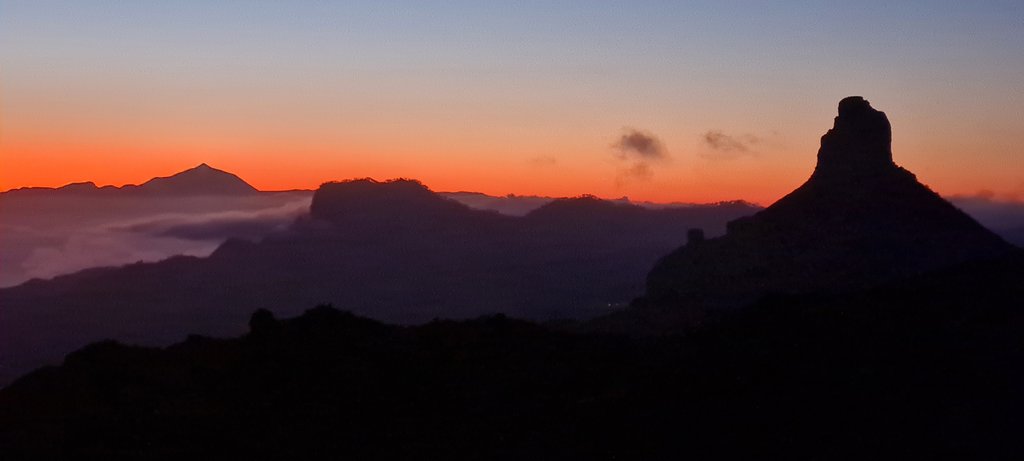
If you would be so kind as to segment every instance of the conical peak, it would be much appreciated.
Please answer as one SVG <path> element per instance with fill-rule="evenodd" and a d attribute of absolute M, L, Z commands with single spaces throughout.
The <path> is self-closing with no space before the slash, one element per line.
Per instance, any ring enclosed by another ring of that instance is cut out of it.
<path fill-rule="evenodd" d="M 188 195 L 246 194 L 258 191 L 236 175 L 211 167 L 205 163 L 203 163 L 195 167 L 182 171 L 170 176 L 154 178 L 140 185 L 140 189 L 150 193 Z"/>
<path fill-rule="evenodd" d="M 822 137 L 815 176 L 843 176 L 869 174 L 884 172 L 896 168 L 892 160 L 891 145 L 891 126 L 885 114 L 871 107 L 870 103 L 861 96 L 851 96 L 840 100 L 838 107 L 838 115 L 834 120 L 834 126 Z"/>
<path fill-rule="evenodd" d="M 223 171 L 212 167 L 205 163 L 202 163 L 194 167 L 183 171 L 177 174 L 189 174 L 187 173 L 198 174 L 224 173 Z"/>

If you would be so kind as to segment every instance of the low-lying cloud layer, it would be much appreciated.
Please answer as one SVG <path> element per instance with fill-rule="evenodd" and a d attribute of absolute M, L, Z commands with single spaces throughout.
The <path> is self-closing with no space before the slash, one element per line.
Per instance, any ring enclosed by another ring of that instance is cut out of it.
<path fill-rule="evenodd" d="M 284 203 L 279 199 L 268 200 L 264 205 L 247 203 L 245 209 L 223 209 L 239 205 L 229 200 L 221 204 L 220 210 L 188 212 L 153 212 L 146 214 L 139 208 L 104 221 L 83 226 L 57 221 L 44 226 L 38 223 L 20 224 L 9 219 L 0 228 L 0 256 L 4 260 L 0 272 L 0 287 L 12 286 L 33 278 L 48 278 L 92 267 L 113 266 L 143 261 L 157 261 L 176 255 L 206 256 L 213 252 L 225 239 L 232 237 L 256 239 L 285 228 L 298 216 L 308 210 L 310 200 L 309 196 L 294 198 Z"/>
<path fill-rule="evenodd" d="M 308 208 L 308 201 L 302 200 L 266 210 L 248 211 L 229 211 L 205 213 L 196 215 L 180 213 L 156 216 L 142 220 L 113 225 L 107 228 L 112 231 L 133 233 L 159 237 L 166 237 L 197 241 L 222 240 L 228 237 L 255 239 L 276 231 L 284 230 L 291 221 Z"/>

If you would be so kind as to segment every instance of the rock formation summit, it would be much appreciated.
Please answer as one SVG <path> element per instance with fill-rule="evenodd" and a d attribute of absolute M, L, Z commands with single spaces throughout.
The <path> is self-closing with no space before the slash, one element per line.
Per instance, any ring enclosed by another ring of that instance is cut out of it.
<path fill-rule="evenodd" d="M 726 236 L 707 240 L 697 239 L 661 259 L 647 276 L 647 302 L 664 305 L 695 303 L 705 306 L 732 306 L 749 302 L 766 293 L 819 293 L 861 289 L 903 277 L 972 260 L 992 258 L 1006 254 L 1013 247 L 916 180 L 916 176 L 892 162 L 891 127 L 885 114 L 872 108 L 863 97 L 851 96 L 840 101 L 834 125 L 822 138 L 815 171 L 803 185 L 759 213 L 730 222 Z"/>

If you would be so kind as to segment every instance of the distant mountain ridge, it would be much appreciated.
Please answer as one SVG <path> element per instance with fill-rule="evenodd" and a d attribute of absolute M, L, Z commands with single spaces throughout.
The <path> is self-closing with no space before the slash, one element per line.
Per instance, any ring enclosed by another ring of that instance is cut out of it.
<path fill-rule="evenodd" d="M 252 240 L 286 227 L 304 210 L 308 211 L 314 190 L 255 191 L 235 175 L 203 165 L 165 177 L 154 178 L 139 185 L 97 187 L 93 182 L 74 183 L 60 188 L 26 188 L 0 193 L 0 287 L 12 287 L 34 278 L 49 278 L 92 267 L 113 266 L 140 261 L 156 261 L 176 255 L 208 255 L 228 237 Z M 469 192 L 437 192 L 436 196 L 453 199 L 473 209 L 495 211 L 504 215 L 521 216 L 557 199 L 552 197 L 506 195 L 494 196 Z M 636 202 L 648 208 L 695 207 L 719 207 L 715 204 L 656 204 Z M 751 213 L 760 208 L 747 204 L 738 204 L 742 213 Z M 613 202 L 630 203 L 624 196 Z"/>
<path fill-rule="evenodd" d="M 438 317 L 465 318 L 495 312 L 535 319 L 591 317 L 626 303 L 643 291 L 643 278 L 657 258 L 684 243 L 689 227 L 703 227 L 713 236 L 725 231 L 725 222 L 759 210 L 744 203 L 659 209 L 607 202 L 591 197 L 555 200 L 521 217 L 470 208 L 411 180 L 377 181 L 366 179 L 324 184 L 313 196 L 309 214 L 302 215 L 287 229 L 256 242 L 230 238 L 207 258 L 175 257 L 159 262 L 88 270 L 44 281 L 38 279 L 0 292 L 0 364 L 12 374 L 59 358 L 63 354 L 90 341 L 106 338 L 161 345 L 189 332 L 218 335 L 239 333 L 238 319 L 256 307 L 291 315 L 312 304 L 331 303 L 373 318 L 401 323 L 418 323 Z"/>
<path fill-rule="evenodd" d="M 237 175 L 202 164 L 167 177 L 156 177 L 138 185 L 130 184 L 119 187 L 109 186 L 98 187 L 93 181 L 73 183 L 57 188 L 33 187 L 14 189 L 2 193 L 13 195 L 61 194 L 76 195 L 106 195 L 121 194 L 163 196 L 240 195 L 254 194 L 260 192 Z"/>
<path fill-rule="evenodd" d="M 102 197 L 106 198 L 127 197 L 158 197 L 162 198 L 210 196 L 214 195 L 242 197 L 250 195 L 255 189 L 233 173 L 210 167 L 206 163 L 167 177 L 154 178 L 140 185 L 110 186 L 99 187 L 92 181 L 72 183 L 58 188 L 26 187 L 0 192 L 0 197 Z M 1007 240 L 1024 248 L 1024 202 L 1006 201 L 1000 202 L 978 197 L 964 196 L 953 196 L 949 200 Z M 544 205 L 558 199 L 558 197 L 510 194 L 499 196 L 476 192 L 459 191 L 455 192 L 437 192 L 442 196 L 449 198 L 475 209 L 496 211 L 509 216 L 523 216 Z M 633 204 L 653 209 L 733 205 L 761 209 L 758 205 L 742 200 L 737 200 L 708 203 L 635 201 L 625 197 L 614 199 L 601 199 L 609 202 Z M 286 191 L 258 191 L 266 193 L 312 194 L 313 190 L 295 189 Z"/>

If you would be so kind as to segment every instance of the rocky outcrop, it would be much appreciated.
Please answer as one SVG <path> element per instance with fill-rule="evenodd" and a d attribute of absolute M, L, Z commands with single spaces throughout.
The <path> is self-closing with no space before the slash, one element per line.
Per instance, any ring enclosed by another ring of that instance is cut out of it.
<path fill-rule="evenodd" d="M 359 179 L 346 181 L 325 183 L 315 192 L 310 208 L 310 214 L 312 218 L 348 227 L 359 226 L 374 228 L 397 226 L 423 228 L 449 225 L 457 227 L 464 222 L 498 217 L 497 213 L 479 212 L 453 200 L 444 197 L 432 191 L 418 181 L 402 179 L 381 182 L 370 179 Z"/>
<path fill-rule="evenodd" d="M 891 149 L 891 128 L 887 117 L 859 96 L 842 99 L 833 128 L 822 137 L 816 169 L 806 183 L 756 215 L 729 222 L 727 235 L 681 248 L 659 260 L 647 278 L 647 300 L 655 304 L 699 304 L 703 306 L 733 306 L 749 302 L 766 293 L 800 293 L 833 292 L 865 288 L 901 277 L 967 261 L 1001 256 L 1011 249 L 1007 243 L 922 184 L 910 172 L 893 163 Z"/>

